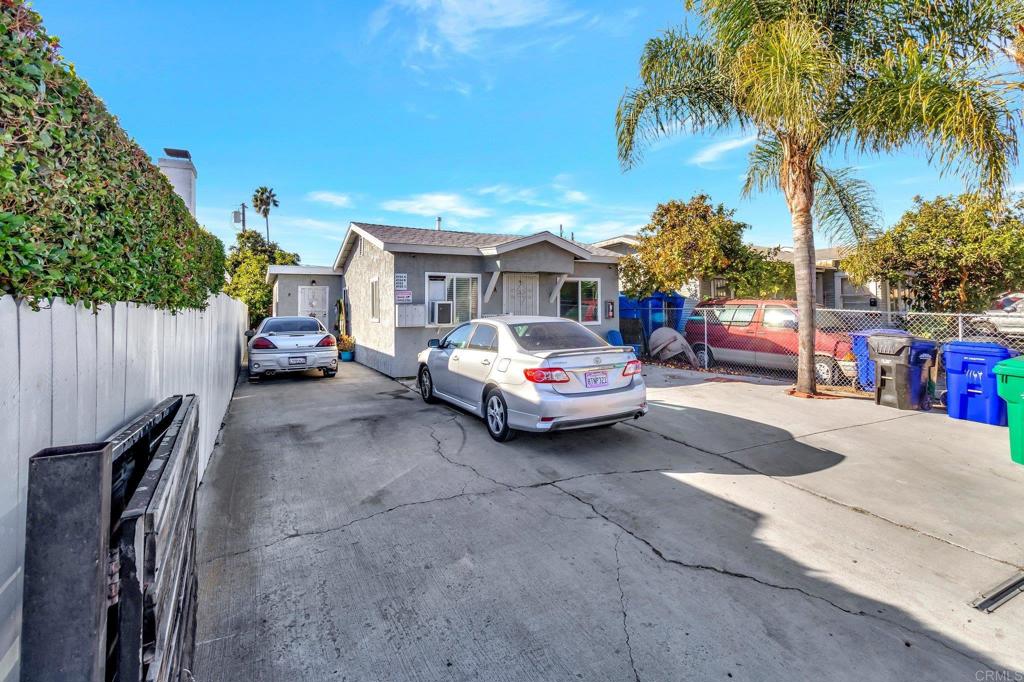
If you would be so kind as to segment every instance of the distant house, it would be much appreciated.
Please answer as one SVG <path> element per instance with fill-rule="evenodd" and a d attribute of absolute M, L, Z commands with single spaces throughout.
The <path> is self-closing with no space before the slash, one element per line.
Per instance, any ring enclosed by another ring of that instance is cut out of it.
<path fill-rule="evenodd" d="M 457 325 L 474 318 L 505 314 L 543 315 L 577 320 L 603 337 L 610 329 L 618 329 L 618 263 L 621 253 L 572 241 L 546 231 L 524 236 L 391 226 L 352 222 L 336 257 L 333 272 L 343 275 L 348 327 L 356 342 L 356 360 L 391 376 L 412 376 L 417 372 L 416 356 L 431 338 L 441 337 Z"/>
<path fill-rule="evenodd" d="M 902 310 L 905 306 L 897 292 L 891 291 L 889 285 L 883 282 L 870 282 L 864 285 L 855 285 L 840 266 L 844 253 L 841 247 L 816 249 L 816 296 L 818 305 L 827 308 L 863 310 Z M 698 301 L 710 298 L 728 298 L 734 296 L 725 278 L 705 278 L 699 281 L 692 281 L 681 287 L 680 293 Z M 637 235 L 626 234 L 593 243 L 593 246 L 617 252 L 624 256 L 636 253 Z M 781 247 L 777 259 L 792 263 L 793 247 Z M 766 252 L 776 247 L 753 247 Z"/>
<path fill-rule="evenodd" d="M 337 305 L 343 294 L 343 277 L 334 268 L 326 266 L 282 265 L 270 265 L 265 279 L 273 288 L 272 316 L 303 316 L 318 317 L 328 330 L 339 332 L 338 326 Z"/>

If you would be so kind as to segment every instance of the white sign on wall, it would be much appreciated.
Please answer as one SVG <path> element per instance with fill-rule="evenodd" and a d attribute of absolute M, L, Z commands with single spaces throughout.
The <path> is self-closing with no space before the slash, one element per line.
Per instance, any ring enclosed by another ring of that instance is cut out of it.
<path fill-rule="evenodd" d="M 413 295 L 411 291 L 406 289 L 396 289 L 395 294 L 395 302 L 404 304 L 407 303 L 412 303 Z"/>
<path fill-rule="evenodd" d="M 395 273 L 395 291 L 408 289 L 408 273 Z"/>

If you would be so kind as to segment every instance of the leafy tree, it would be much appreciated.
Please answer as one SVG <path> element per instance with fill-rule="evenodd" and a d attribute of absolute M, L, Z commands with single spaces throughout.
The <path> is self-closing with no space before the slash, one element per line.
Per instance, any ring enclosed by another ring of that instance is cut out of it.
<path fill-rule="evenodd" d="M 260 186 L 254 192 L 252 199 L 252 204 L 253 208 L 257 213 L 265 218 L 266 224 L 266 238 L 268 242 L 270 241 L 269 226 L 269 216 L 271 209 L 279 206 L 279 202 L 273 189 L 265 186 Z"/>
<path fill-rule="evenodd" d="M 687 202 L 674 200 L 658 205 L 651 217 L 650 223 L 643 228 L 638 236 L 637 250 L 633 257 L 623 259 L 620 268 L 623 292 L 632 297 L 641 298 L 657 291 L 672 291 L 680 288 L 690 281 L 707 277 L 722 277 L 745 295 L 767 296 L 785 291 L 791 276 L 778 277 L 778 268 L 773 265 L 777 252 L 762 253 L 743 243 L 742 235 L 750 226 L 733 219 L 734 212 L 721 204 L 713 206 L 708 195 L 697 194 Z M 791 269 L 786 263 L 782 270 Z"/>
<path fill-rule="evenodd" d="M 821 161 L 827 156 L 851 148 L 868 153 L 885 153 L 908 146 L 920 147 L 943 169 L 967 174 L 988 190 L 998 193 L 1007 181 L 1016 150 L 1015 114 L 1006 83 L 1016 75 L 994 75 L 996 60 L 1003 57 L 992 45 L 1007 45 L 1024 19 L 1024 10 L 1018 0 L 946 0 L 942 2 L 861 0 L 686 0 L 700 18 L 699 31 L 670 30 L 648 41 L 640 61 L 640 86 L 625 93 L 616 114 L 619 160 L 627 169 L 639 161 L 642 148 L 651 140 L 685 129 L 715 132 L 732 127 L 756 131 L 759 141 L 751 154 L 745 191 L 780 189 L 791 213 L 800 338 L 797 390 L 814 393 L 815 285 L 814 220 L 827 231 L 853 240 L 869 236 L 875 219 L 869 187 L 845 169 L 830 172 Z"/>
<path fill-rule="evenodd" d="M 270 314 L 272 305 L 272 287 L 266 283 L 268 264 L 293 265 L 300 263 L 298 254 L 282 250 L 275 242 L 269 242 L 255 231 L 238 232 L 235 245 L 230 248 L 226 261 L 226 267 L 231 280 L 223 287 L 226 293 L 245 302 L 249 309 L 250 323 L 254 325 Z"/>
<path fill-rule="evenodd" d="M 1024 202 L 1019 201 L 1009 209 L 993 199 L 973 194 L 965 194 L 958 197 L 944 196 L 927 202 L 916 196 L 915 206 L 891 229 L 862 245 L 841 264 L 854 281 L 882 280 L 906 288 L 909 293 L 908 301 L 917 311 L 972 312 L 982 310 L 1004 290 L 1024 288 Z"/>

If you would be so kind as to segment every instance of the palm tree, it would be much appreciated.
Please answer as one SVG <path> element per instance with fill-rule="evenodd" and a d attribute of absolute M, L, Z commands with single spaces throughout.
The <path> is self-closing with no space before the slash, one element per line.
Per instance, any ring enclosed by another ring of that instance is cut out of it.
<path fill-rule="evenodd" d="M 758 140 L 751 154 L 744 193 L 772 188 L 782 191 L 791 215 L 800 335 L 797 391 L 814 394 L 815 286 L 814 221 L 835 237 L 851 241 L 868 236 L 874 223 L 871 188 L 846 168 L 829 172 L 822 160 L 850 149 L 863 153 L 884 153 L 907 147 L 921 148 L 944 171 L 956 171 L 999 196 L 1016 158 L 1017 135 L 1007 76 L 993 73 L 1024 14 L 1018 0 L 686 0 L 700 18 L 700 31 L 670 30 L 648 41 L 640 61 L 640 86 L 625 92 L 615 118 L 620 162 L 626 171 L 640 160 L 643 147 L 652 140 L 686 129 L 708 132 L 739 129 L 757 132 Z"/>
<path fill-rule="evenodd" d="M 266 224 L 266 233 L 267 241 L 270 242 L 269 225 L 269 216 L 271 209 L 279 206 L 279 202 L 273 189 L 263 186 L 259 186 L 254 192 L 252 199 L 252 205 L 254 210 L 265 218 Z"/>

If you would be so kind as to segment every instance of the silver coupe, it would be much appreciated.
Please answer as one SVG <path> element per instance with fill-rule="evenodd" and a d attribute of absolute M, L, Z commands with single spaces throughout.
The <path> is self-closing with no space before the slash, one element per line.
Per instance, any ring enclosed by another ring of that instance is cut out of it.
<path fill-rule="evenodd" d="M 442 339 L 431 339 L 419 356 L 418 386 L 423 399 L 430 404 L 440 398 L 483 418 L 491 437 L 502 442 L 511 439 L 517 431 L 541 432 L 611 425 L 646 415 L 648 408 L 641 364 L 630 346 L 612 346 L 576 321 L 548 317 L 502 316 L 473 320 L 455 328 Z"/>
<path fill-rule="evenodd" d="M 256 329 L 245 332 L 249 342 L 248 367 L 250 381 L 255 381 L 262 377 L 269 377 L 279 373 L 318 370 L 326 377 L 336 376 L 338 364 L 338 353 L 335 337 L 329 333 L 318 319 L 310 317 L 268 317 L 263 320 Z"/>

